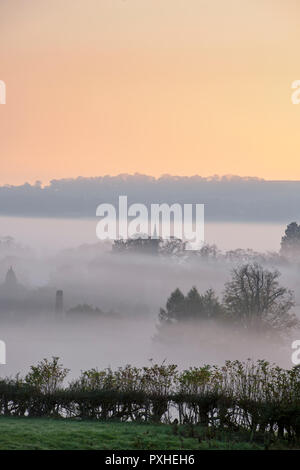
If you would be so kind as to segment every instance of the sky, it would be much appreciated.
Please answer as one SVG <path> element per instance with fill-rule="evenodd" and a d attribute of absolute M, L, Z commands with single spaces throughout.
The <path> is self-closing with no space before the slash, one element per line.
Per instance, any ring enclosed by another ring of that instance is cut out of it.
<path fill-rule="evenodd" d="M 291 103 L 291 83 L 300 78 L 299 50 L 300 30 L 300 0 L 154 0 L 0 0 L 0 79 L 5 82 L 7 91 L 6 104 L 0 106 L 0 184 L 19 184 L 39 180 L 46 184 L 50 179 L 138 172 L 158 177 L 163 174 L 184 175 L 198 174 L 202 176 L 232 174 L 243 176 L 256 176 L 268 179 L 300 180 L 300 106 Z"/>

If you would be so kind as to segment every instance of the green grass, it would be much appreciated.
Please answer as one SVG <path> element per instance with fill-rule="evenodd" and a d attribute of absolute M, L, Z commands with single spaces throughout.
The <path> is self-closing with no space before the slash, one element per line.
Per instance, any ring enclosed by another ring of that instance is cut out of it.
<path fill-rule="evenodd" d="M 220 441 L 202 438 L 199 443 L 199 438 L 188 437 L 188 433 L 184 427 L 179 429 L 179 435 L 174 435 L 171 425 L 157 424 L 151 424 L 120 423 L 110 422 L 80 421 L 57 419 L 0 417 L 0 450 L 77 450 L 81 449 L 88 450 L 139 450 L 143 449 L 150 450 L 176 450 L 183 449 L 187 450 L 224 449 L 259 449 L 264 448 L 254 443 L 238 442 L 224 438 Z"/>

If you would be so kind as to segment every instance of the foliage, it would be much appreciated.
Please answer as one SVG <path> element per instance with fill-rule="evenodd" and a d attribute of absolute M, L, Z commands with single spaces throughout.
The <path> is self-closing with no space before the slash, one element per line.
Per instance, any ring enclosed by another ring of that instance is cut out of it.
<path fill-rule="evenodd" d="M 53 393 L 59 389 L 67 375 L 69 370 L 63 367 L 63 365 L 59 363 L 59 357 L 52 357 L 52 360 L 44 359 L 35 366 L 31 366 L 30 371 L 25 378 L 25 383 L 35 388 L 39 391 L 43 393 L 49 394 Z"/>
<path fill-rule="evenodd" d="M 140 368 L 129 366 L 121 367 L 114 371 L 111 369 L 83 371 L 78 379 L 63 388 L 61 383 L 67 372 L 56 358 L 51 361 L 43 360 L 23 379 L 19 376 L 14 379 L 2 379 L 0 383 L 0 414 L 4 416 L 55 417 L 140 422 L 171 422 L 176 418 L 179 424 L 201 425 L 215 432 L 228 431 L 248 432 L 252 437 L 267 436 L 273 439 L 282 438 L 295 442 L 300 440 L 300 367 L 286 370 L 262 360 L 254 362 L 227 361 L 223 367 L 206 365 L 181 371 L 173 364 L 154 364 Z"/>

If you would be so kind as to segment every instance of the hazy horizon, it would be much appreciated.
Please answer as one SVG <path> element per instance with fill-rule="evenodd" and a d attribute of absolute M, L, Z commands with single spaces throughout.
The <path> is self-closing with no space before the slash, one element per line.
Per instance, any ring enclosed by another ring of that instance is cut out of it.
<path fill-rule="evenodd" d="M 0 216 L 54 218 L 95 218 L 97 206 L 102 203 L 109 203 L 117 207 L 120 195 L 126 195 L 128 199 L 128 204 L 141 203 L 148 207 L 154 203 L 205 204 L 205 222 L 274 223 L 285 225 L 291 222 L 299 220 L 300 194 L 300 181 L 269 181 L 258 178 L 228 177 L 219 177 L 205 178 L 200 176 L 188 177 L 179 177 L 168 175 L 158 178 L 136 173 L 132 175 L 123 175 L 86 178 L 82 177 L 57 180 L 53 180 L 47 185 L 41 185 L 40 181 L 32 185 L 28 183 L 18 186 L 0 186 Z"/>

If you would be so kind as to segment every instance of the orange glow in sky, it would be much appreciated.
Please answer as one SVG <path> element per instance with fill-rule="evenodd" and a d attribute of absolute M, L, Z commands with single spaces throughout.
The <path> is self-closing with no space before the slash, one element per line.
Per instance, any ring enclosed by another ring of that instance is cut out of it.
<path fill-rule="evenodd" d="M 0 4 L 0 80 L 5 81 L 7 89 L 6 105 L 0 105 L 0 184 L 15 184 L 40 180 L 45 183 L 54 178 L 140 172 L 156 176 L 166 173 L 181 175 L 237 174 L 243 176 L 257 176 L 269 179 L 300 179 L 300 106 L 291 103 L 291 83 L 300 78 L 299 50 L 300 38 L 300 4 L 297 0 L 124 0 L 3 0 Z"/>

